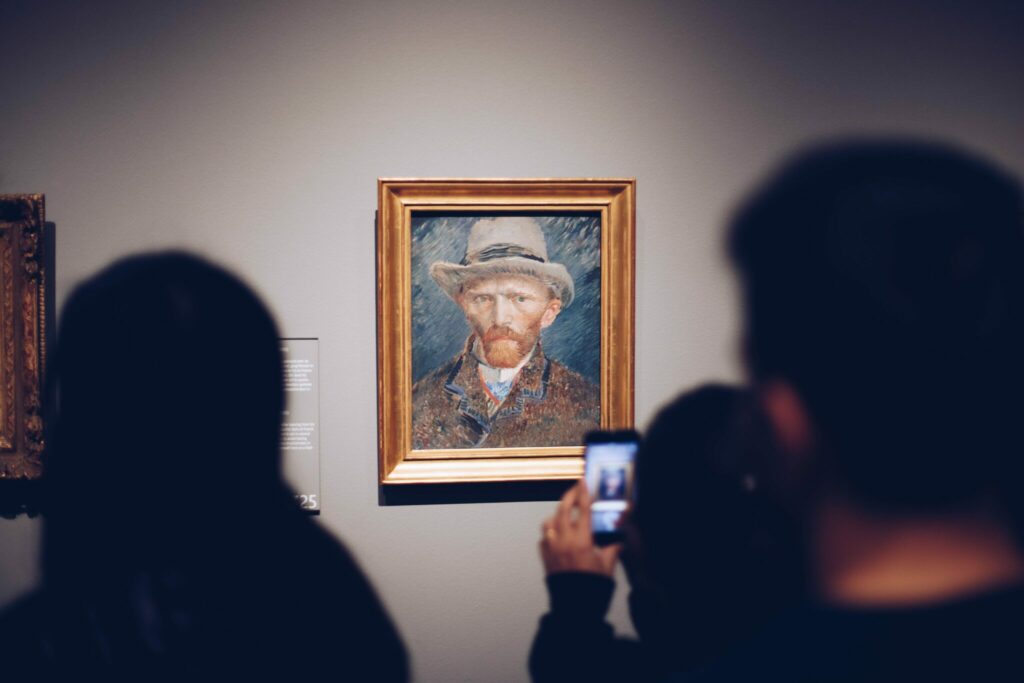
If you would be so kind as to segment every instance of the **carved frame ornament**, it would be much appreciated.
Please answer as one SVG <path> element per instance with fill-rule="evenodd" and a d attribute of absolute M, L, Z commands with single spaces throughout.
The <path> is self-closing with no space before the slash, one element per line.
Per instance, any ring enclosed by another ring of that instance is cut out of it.
<path fill-rule="evenodd" d="M 469 215 L 559 215 L 582 214 L 600 217 L 599 424 L 603 430 L 632 427 L 634 416 L 634 363 L 635 179 L 383 179 L 378 179 L 377 260 L 378 482 L 385 485 L 576 479 L 583 474 L 582 440 L 565 446 L 415 448 L 413 420 L 413 225 L 424 216 Z"/>
<path fill-rule="evenodd" d="M 47 319 L 49 296 L 47 279 L 45 203 L 43 194 L 0 195 L 0 481 L 32 481 L 41 477 L 44 469 L 43 454 L 45 446 L 42 390 L 46 359 Z"/>

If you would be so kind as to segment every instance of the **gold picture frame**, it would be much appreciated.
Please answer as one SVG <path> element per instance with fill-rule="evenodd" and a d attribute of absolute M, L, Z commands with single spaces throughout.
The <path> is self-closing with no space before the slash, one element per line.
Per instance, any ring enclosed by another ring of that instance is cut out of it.
<path fill-rule="evenodd" d="M 45 366 L 49 308 L 50 276 L 48 247 L 50 226 L 45 223 L 45 202 L 42 194 L 0 194 L 0 486 L 10 486 L 14 482 L 36 481 L 43 475 L 44 419 L 42 388 Z"/>
<path fill-rule="evenodd" d="M 418 179 L 384 178 L 378 179 L 377 258 L 378 422 L 379 482 L 384 485 L 574 479 L 583 475 L 582 439 L 570 444 L 506 447 L 415 448 L 413 436 L 413 311 L 414 285 L 419 293 L 436 286 L 413 284 L 425 280 L 425 261 L 413 272 L 414 226 L 461 221 L 460 226 L 479 219 L 540 216 L 533 220 L 600 224 L 587 233 L 600 242 L 593 272 L 599 273 L 599 285 L 591 272 L 586 283 L 599 301 L 599 319 L 590 304 L 592 328 L 600 325 L 599 344 L 582 337 L 580 346 L 592 348 L 592 367 L 599 361 L 598 405 L 600 429 L 631 428 L 634 417 L 634 359 L 635 179 Z M 459 315 L 448 299 L 446 315 Z M 444 266 L 454 269 L 460 266 L 445 262 Z M 572 279 L 568 299 L 572 301 Z"/>

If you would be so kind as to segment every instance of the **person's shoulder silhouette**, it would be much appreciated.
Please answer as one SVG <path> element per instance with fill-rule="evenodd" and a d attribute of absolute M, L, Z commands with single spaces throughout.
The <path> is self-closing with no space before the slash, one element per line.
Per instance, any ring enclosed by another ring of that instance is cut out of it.
<path fill-rule="evenodd" d="M 34 679 L 98 676 L 138 680 L 297 675 L 364 681 L 407 681 L 407 655 L 398 635 L 372 588 L 344 547 L 299 509 L 280 474 L 279 437 L 283 403 L 282 364 L 277 327 L 264 305 L 245 284 L 219 267 L 184 253 L 164 253 L 123 259 L 76 288 L 63 311 L 51 381 L 56 412 L 47 465 L 42 588 L 9 609 L 0 624 L 6 671 L 19 671 Z"/>

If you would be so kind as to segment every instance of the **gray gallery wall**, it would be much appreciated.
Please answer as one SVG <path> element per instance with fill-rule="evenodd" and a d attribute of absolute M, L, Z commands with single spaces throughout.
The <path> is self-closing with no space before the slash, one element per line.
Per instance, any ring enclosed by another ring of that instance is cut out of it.
<path fill-rule="evenodd" d="M 1011 2 L 686 2 L 538 1 L 202 2 L 146 1 L 91 3 L 0 0 L 0 192 L 45 191 L 49 217 L 58 224 L 57 303 L 77 281 L 122 253 L 173 246 L 197 250 L 238 270 L 268 299 L 286 335 L 321 338 L 323 524 L 347 540 L 378 587 L 411 649 L 418 681 L 524 681 L 527 645 L 545 601 L 535 543 L 550 502 L 380 506 L 376 486 L 374 213 L 377 176 L 636 176 L 638 180 L 636 409 L 640 425 L 677 391 L 705 380 L 739 378 L 734 339 L 738 320 L 729 273 L 720 256 L 719 228 L 733 200 L 779 153 L 808 138 L 842 131 L 912 131 L 961 140 L 1024 172 L 1023 12 Z M 0 520 L 0 603 L 37 581 L 38 519 Z M 211 514 L 245 515 L 227 493 L 210 504 Z M 620 593 L 613 616 L 617 627 L 629 628 Z"/>

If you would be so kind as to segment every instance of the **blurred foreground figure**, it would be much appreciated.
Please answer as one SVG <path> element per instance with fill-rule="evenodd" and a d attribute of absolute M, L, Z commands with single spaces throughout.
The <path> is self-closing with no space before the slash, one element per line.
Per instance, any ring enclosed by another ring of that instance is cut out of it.
<path fill-rule="evenodd" d="M 1019 639 L 1024 618 L 1024 557 L 1013 536 L 1009 504 L 1020 488 L 1024 443 L 1024 226 L 1019 182 L 988 163 L 960 151 L 933 145 L 883 141 L 819 147 L 796 158 L 758 190 L 735 217 L 729 245 L 741 278 L 745 305 L 745 353 L 761 400 L 781 448 L 780 473 L 785 492 L 807 521 L 815 602 L 775 624 L 751 647 L 702 675 L 678 680 L 891 681 L 1024 681 Z"/>
<path fill-rule="evenodd" d="M 267 310 L 246 286 L 219 268 L 181 253 L 123 259 L 76 289 L 65 306 L 54 367 L 59 403 L 48 468 L 42 588 L 9 609 L 0 622 L 2 680 L 284 680 L 404 681 L 408 679 L 405 648 L 372 589 L 345 549 L 300 510 L 280 475 L 279 434 L 283 402 L 282 371 L 277 329 Z"/>
<path fill-rule="evenodd" d="M 623 560 L 630 584 L 630 613 L 640 641 L 616 637 L 605 619 L 614 588 L 612 577 L 618 548 L 597 548 L 592 544 L 589 508 L 591 496 L 580 483 L 565 495 L 555 516 L 546 522 L 542 547 L 552 610 L 543 617 L 529 659 L 534 683 L 581 680 L 590 683 L 660 681 L 669 673 L 705 665 L 735 650 L 799 599 L 803 586 L 796 526 L 762 488 L 763 432 L 749 392 L 720 385 L 708 385 L 686 393 L 661 410 L 643 438 L 637 461 L 637 504 L 627 525 Z"/>

